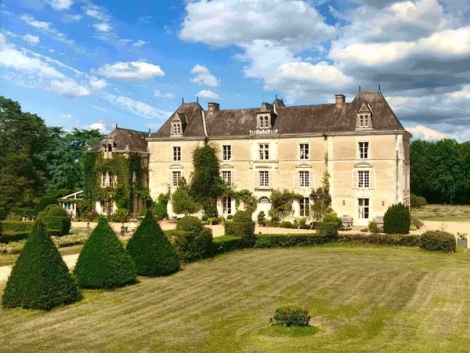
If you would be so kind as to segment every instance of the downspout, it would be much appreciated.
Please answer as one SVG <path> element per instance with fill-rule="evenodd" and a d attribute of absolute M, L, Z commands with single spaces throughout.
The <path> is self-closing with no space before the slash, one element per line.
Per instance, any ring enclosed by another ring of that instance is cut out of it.
<path fill-rule="evenodd" d="M 206 127 L 205 114 L 204 110 L 201 110 L 202 114 L 203 125 L 205 137 L 207 140 L 208 136 Z"/>

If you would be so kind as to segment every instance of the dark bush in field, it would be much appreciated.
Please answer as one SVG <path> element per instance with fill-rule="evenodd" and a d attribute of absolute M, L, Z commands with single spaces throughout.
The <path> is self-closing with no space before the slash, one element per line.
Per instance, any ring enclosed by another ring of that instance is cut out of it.
<path fill-rule="evenodd" d="M 384 224 L 383 228 L 385 234 L 408 234 L 410 229 L 411 219 L 410 213 L 408 207 L 400 203 L 389 206 L 384 216 Z"/>
<path fill-rule="evenodd" d="M 308 326 L 310 318 L 309 312 L 305 309 L 298 305 L 292 304 L 278 308 L 275 312 L 274 317 L 275 323 L 287 326 Z"/>
<path fill-rule="evenodd" d="M 427 231 L 421 235 L 421 243 L 420 247 L 425 250 L 431 251 L 456 252 L 456 240 L 454 236 L 450 233 L 442 231 Z"/>

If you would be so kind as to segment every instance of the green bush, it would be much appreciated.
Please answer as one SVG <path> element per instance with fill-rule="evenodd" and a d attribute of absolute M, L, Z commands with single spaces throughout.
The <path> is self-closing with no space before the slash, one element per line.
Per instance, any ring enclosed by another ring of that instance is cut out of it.
<path fill-rule="evenodd" d="M 436 230 L 437 231 L 427 231 L 421 235 L 421 242 L 420 247 L 425 250 L 431 251 L 456 252 L 456 240 L 454 236 L 450 233 Z"/>
<path fill-rule="evenodd" d="M 410 204 L 411 208 L 419 208 L 423 207 L 427 205 L 427 202 L 425 198 L 421 196 L 416 196 L 418 195 L 411 194 L 410 199 Z"/>
<path fill-rule="evenodd" d="M 169 275 L 179 270 L 179 258 L 174 248 L 163 232 L 161 228 L 149 210 L 127 245 L 127 250 L 135 262 L 137 269 L 137 274 L 143 276 L 148 276 L 152 277 Z"/>
<path fill-rule="evenodd" d="M 44 223 L 37 221 L 16 263 L 8 280 L 4 293 L 2 303 L 4 308 L 11 308 L 18 307 L 36 309 L 49 310 L 57 306 L 72 303 L 80 299 L 80 294 L 75 282 L 70 274 L 68 269 L 61 256 L 50 238 L 46 233 Z"/>
<path fill-rule="evenodd" d="M 404 205 L 402 203 L 398 203 L 390 206 L 387 210 L 384 216 L 384 224 L 383 228 L 385 234 L 408 234 L 410 229 L 411 219 L 410 213 L 408 208 Z"/>
<path fill-rule="evenodd" d="M 58 205 L 51 204 L 46 207 L 44 211 L 38 213 L 38 219 L 42 220 L 46 227 L 47 231 L 50 236 L 60 236 L 69 234 L 71 226 L 71 221 L 69 216 L 63 208 Z"/>
<path fill-rule="evenodd" d="M 338 228 L 339 230 L 338 222 L 327 222 L 321 221 L 323 222 L 317 222 L 315 228 L 316 228 L 316 232 L 318 235 L 325 236 L 337 236 L 338 234 Z"/>
<path fill-rule="evenodd" d="M 391 246 L 401 246 L 416 247 L 420 246 L 420 235 L 413 235 L 391 234 L 386 235 L 384 234 L 373 234 L 369 235 L 361 234 L 340 234 L 337 239 L 338 242 L 342 242 L 364 244 L 380 245 Z"/>
<path fill-rule="evenodd" d="M 173 241 L 176 251 L 182 261 L 189 263 L 212 256 L 213 246 L 213 239 L 212 230 L 209 228 L 203 228 L 199 231 L 197 231 L 197 227 L 195 231 L 185 231 L 184 233 L 174 234 Z"/>
<path fill-rule="evenodd" d="M 11 242 L 7 244 L 0 244 L 0 254 L 19 254 L 22 250 L 25 244 L 26 240 L 21 240 L 19 241 Z"/>
<path fill-rule="evenodd" d="M 7 244 L 13 242 L 21 241 L 22 240 L 27 239 L 30 233 L 29 231 L 18 231 L 20 232 L 16 232 L 4 233 L 0 235 L 0 243 Z"/>
<path fill-rule="evenodd" d="M 256 248 L 271 248 L 271 242 L 269 238 L 260 236 L 257 236 L 255 243 L 253 247 Z"/>
<path fill-rule="evenodd" d="M 137 275 L 137 271 L 136 266 L 130 255 L 128 254 L 105 218 L 100 218 L 98 224 L 90 235 L 81 252 L 74 270 L 74 273 L 78 280 L 79 285 L 84 288 L 101 288 L 108 289 L 122 286 L 126 284 L 135 282 Z"/>
<path fill-rule="evenodd" d="M 218 225 L 220 221 L 219 222 L 219 218 L 211 217 L 213 218 L 209 218 L 208 221 L 211 225 Z"/>
<path fill-rule="evenodd" d="M 175 229 L 187 231 L 191 233 L 199 233 L 203 228 L 202 222 L 196 217 L 194 216 L 185 216 L 179 220 Z"/>
<path fill-rule="evenodd" d="M 418 217 L 414 216 L 412 216 L 411 219 L 411 225 L 416 227 L 416 229 L 417 229 L 421 228 L 424 224 Z"/>
<path fill-rule="evenodd" d="M 341 218 L 337 216 L 336 212 L 329 212 L 323 217 L 322 221 L 325 222 L 330 223 L 336 223 L 337 225 L 337 229 L 341 229 L 342 227 L 342 220 Z"/>
<path fill-rule="evenodd" d="M 263 234 L 257 236 L 254 246 L 258 248 L 263 248 L 289 247 L 302 246 L 312 246 L 330 243 L 336 241 L 336 236 L 324 236 L 316 234 L 304 234 L 300 235 L 292 234 Z"/>
<path fill-rule="evenodd" d="M 245 247 L 241 240 L 242 238 L 243 237 L 235 236 L 224 236 L 220 237 L 214 238 L 213 243 L 213 247 L 212 254 L 215 255 L 221 254 L 233 251 L 235 250 L 244 249 Z"/>
<path fill-rule="evenodd" d="M 68 247 L 72 246 L 85 244 L 89 236 L 87 233 L 81 233 L 77 234 L 72 234 L 64 236 L 51 236 L 51 238 L 55 245 L 59 248 Z"/>
<path fill-rule="evenodd" d="M 290 304 L 276 309 L 274 316 L 274 319 L 277 324 L 288 326 L 308 326 L 310 318 L 309 312 L 305 309 L 298 305 L 294 304 Z"/>
<path fill-rule="evenodd" d="M 34 222 L 30 222 L 12 221 L 4 220 L 6 221 L 2 221 L 3 233 L 5 234 L 17 232 L 25 232 L 29 233 L 33 230 Z"/>
<path fill-rule="evenodd" d="M 122 208 L 118 208 L 112 216 L 111 214 L 111 219 L 113 222 L 122 223 L 127 222 L 129 218 L 129 213 L 127 209 Z"/>
<path fill-rule="evenodd" d="M 55 205 L 59 206 L 58 203 L 57 198 L 49 195 L 44 195 L 46 196 L 41 197 L 39 201 L 39 202 L 34 210 L 34 215 L 37 215 L 41 212 L 45 210 L 47 206 L 51 205 Z"/>
<path fill-rule="evenodd" d="M 258 223 L 264 223 L 266 219 L 266 216 L 264 211 L 260 211 L 257 216 L 257 219 Z"/>
<path fill-rule="evenodd" d="M 280 223 L 279 227 L 282 228 L 294 228 L 294 224 L 293 226 L 292 222 L 288 221 L 284 221 Z"/>
<path fill-rule="evenodd" d="M 10 210 L 10 214 L 18 216 L 21 218 L 22 217 L 34 217 L 36 214 L 34 209 L 28 208 L 16 208 Z"/>
<path fill-rule="evenodd" d="M 153 214 L 157 217 L 158 220 L 161 220 L 168 217 L 167 210 L 167 205 L 165 204 L 159 203 L 155 203 L 153 206 L 152 210 Z"/>
<path fill-rule="evenodd" d="M 242 241 L 245 247 L 252 247 L 257 239 L 254 234 L 255 228 L 255 224 L 252 220 L 250 211 L 238 211 L 234 216 L 232 222 L 226 222 L 224 228 L 226 237 L 231 235 L 236 236 L 242 236 Z"/>
<path fill-rule="evenodd" d="M 375 221 L 370 221 L 368 225 L 368 228 L 371 233 L 375 234 L 380 233 L 380 229 Z"/>
<path fill-rule="evenodd" d="M 8 213 L 7 209 L 3 208 L 0 208 L 0 221 L 2 221 L 6 219 Z"/>

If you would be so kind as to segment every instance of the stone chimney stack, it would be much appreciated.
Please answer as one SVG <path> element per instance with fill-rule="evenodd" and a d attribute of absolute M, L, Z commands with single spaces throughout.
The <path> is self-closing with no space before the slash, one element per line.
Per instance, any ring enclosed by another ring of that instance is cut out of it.
<path fill-rule="evenodd" d="M 335 97 L 336 106 L 337 108 L 341 108 L 344 105 L 345 101 L 345 95 L 341 94 L 336 94 Z"/>
<path fill-rule="evenodd" d="M 213 102 L 209 102 L 208 105 L 208 111 L 209 113 L 213 113 L 219 110 L 220 108 L 220 104 Z"/>

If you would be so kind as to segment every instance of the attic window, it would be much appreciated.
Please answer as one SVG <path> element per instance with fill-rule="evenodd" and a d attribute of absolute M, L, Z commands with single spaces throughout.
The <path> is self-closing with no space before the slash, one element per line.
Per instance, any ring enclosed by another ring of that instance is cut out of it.
<path fill-rule="evenodd" d="M 270 128 L 270 116 L 268 115 L 262 115 L 258 117 L 258 128 L 262 129 L 266 129 Z"/>
<path fill-rule="evenodd" d="M 361 114 L 357 114 L 357 127 L 362 128 L 370 128 L 371 126 L 371 114 L 369 113 L 359 113 Z"/>
<path fill-rule="evenodd" d="M 173 122 L 171 126 L 171 134 L 174 135 L 182 135 L 182 126 L 181 122 Z"/>

